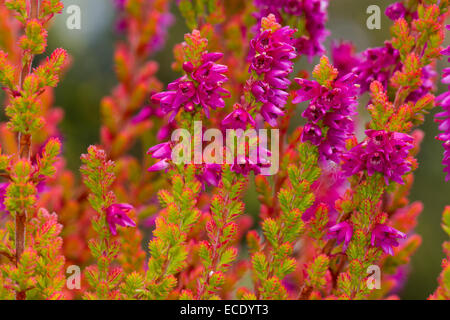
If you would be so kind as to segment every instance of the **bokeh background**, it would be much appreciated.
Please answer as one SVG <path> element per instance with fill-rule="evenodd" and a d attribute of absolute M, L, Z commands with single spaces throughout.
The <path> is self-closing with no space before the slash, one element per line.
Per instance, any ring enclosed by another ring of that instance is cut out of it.
<path fill-rule="evenodd" d="M 114 0 L 64 0 L 66 8 L 73 4 L 79 5 L 81 9 L 81 30 L 67 30 L 66 21 L 69 16 L 66 12 L 58 16 L 50 33 L 48 53 L 56 47 L 62 47 L 68 50 L 73 59 L 73 64 L 56 91 L 56 105 L 65 109 L 66 115 L 61 127 L 65 139 L 64 152 L 70 168 L 77 172 L 80 164 L 79 157 L 89 145 L 99 141 L 99 103 L 102 97 L 108 94 L 116 82 L 112 62 L 115 41 L 119 36 L 115 31 L 115 15 Z M 433 119 L 435 111 L 429 115 L 423 128 L 426 134 L 419 160 L 420 167 L 416 174 L 415 185 L 411 195 L 411 201 L 420 200 L 424 203 L 424 211 L 420 217 L 417 232 L 423 237 L 423 244 L 414 256 L 408 282 L 401 294 L 402 299 L 423 299 L 433 292 L 437 285 L 436 279 L 440 271 L 440 264 L 443 256 L 441 245 L 446 236 L 440 227 L 441 214 L 445 205 L 450 203 L 450 183 L 445 184 L 441 163 L 443 149 L 435 137 L 437 133 L 437 127 Z M 332 39 L 352 40 L 359 52 L 368 47 L 381 46 L 385 40 L 390 38 L 389 29 L 392 23 L 382 13 L 381 30 L 368 30 L 366 26 L 367 7 L 374 4 L 379 5 L 383 13 L 390 1 L 364 0 L 330 0 L 328 27 L 331 33 L 327 41 L 327 49 Z M 159 77 L 165 84 L 178 77 L 170 68 L 173 57 L 172 50 L 173 45 L 182 41 L 184 33 L 189 32 L 174 5 L 173 12 L 177 19 L 169 33 L 165 49 L 153 57 L 160 64 Z M 247 210 L 257 212 L 258 205 L 251 191 L 247 198 Z M 311 70 L 316 61 L 310 65 L 303 58 L 298 67 Z M 445 60 L 437 68 L 442 71 Z M 439 93 L 446 89 L 440 84 Z"/>

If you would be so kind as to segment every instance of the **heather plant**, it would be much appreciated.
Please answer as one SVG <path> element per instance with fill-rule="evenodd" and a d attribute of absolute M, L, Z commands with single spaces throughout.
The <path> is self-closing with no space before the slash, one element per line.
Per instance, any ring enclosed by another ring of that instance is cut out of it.
<path fill-rule="evenodd" d="M 113 59 L 118 84 L 100 102 L 100 140 L 82 155 L 79 173 L 68 170 L 61 152 L 64 138 L 57 126 L 63 117 L 63 110 L 54 106 L 54 89 L 72 60 L 63 48 L 48 54 L 47 39 L 53 16 L 62 12 L 64 4 L 57 0 L 0 0 L 0 85 L 5 92 L 4 111 L 8 121 L 0 126 L 0 299 L 202 300 L 215 299 L 270 300 L 303 299 L 393 299 L 404 284 L 411 257 L 422 242 L 414 230 L 424 205 L 409 199 L 423 135 L 419 127 L 433 107 L 443 107 L 436 117 L 443 147 L 443 165 L 449 181 L 450 112 L 448 91 L 435 97 L 438 78 L 437 62 L 450 52 L 443 47 L 449 0 L 415 0 L 392 3 L 384 14 L 392 20 L 391 37 L 383 46 L 356 53 L 352 42 L 333 42 L 329 54 L 325 47 L 328 0 L 243 1 L 197 0 L 111 0 L 118 13 L 115 28 L 119 36 Z M 158 78 L 158 64 L 153 55 L 165 46 L 174 17 L 170 9 L 176 5 L 189 31 L 175 48 L 172 69 L 180 75 L 165 86 Z M 449 245 L 446 241 L 438 288 L 429 299 L 450 299 Z M 81 285 L 74 289 L 65 277 L 68 266 L 81 268 Z M 258 198 L 258 212 L 250 212 L 244 203 L 247 192 Z M 318 60 L 311 72 L 297 68 L 302 58 L 310 62 Z M 448 206 L 443 213 L 443 230 L 450 233 L 450 215 Z M 449 84 L 449 68 L 445 68 L 442 83 Z"/>

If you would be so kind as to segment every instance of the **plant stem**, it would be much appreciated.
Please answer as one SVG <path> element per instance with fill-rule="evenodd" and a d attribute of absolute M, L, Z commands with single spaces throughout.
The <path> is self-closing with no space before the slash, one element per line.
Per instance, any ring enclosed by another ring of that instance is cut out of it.
<path fill-rule="evenodd" d="M 33 19 L 38 19 L 39 12 L 40 0 L 31 0 L 30 13 L 30 18 Z"/>
<path fill-rule="evenodd" d="M 15 261 L 17 267 L 20 262 L 20 259 L 24 250 L 25 244 L 25 229 L 26 215 L 26 211 L 22 214 L 16 214 L 16 236 L 15 240 L 16 248 L 16 254 Z M 26 296 L 25 297 L 25 292 L 20 291 L 16 291 L 16 299 L 19 300 L 25 300 Z"/>
<path fill-rule="evenodd" d="M 15 237 L 16 253 L 15 261 L 17 266 L 20 262 L 20 260 L 25 248 L 26 231 L 27 209 L 20 213 L 16 213 Z M 31 154 L 31 134 L 19 134 L 19 159 L 25 159 L 30 160 Z M 32 66 L 33 59 L 33 55 L 30 55 L 29 60 L 23 65 L 20 82 L 20 86 L 22 89 L 23 82 L 26 77 L 30 74 Z M 39 14 L 39 10 L 40 0 L 30 0 L 30 19 L 38 19 Z M 27 294 L 23 291 L 17 291 L 16 294 L 16 300 L 25 300 Z"/>

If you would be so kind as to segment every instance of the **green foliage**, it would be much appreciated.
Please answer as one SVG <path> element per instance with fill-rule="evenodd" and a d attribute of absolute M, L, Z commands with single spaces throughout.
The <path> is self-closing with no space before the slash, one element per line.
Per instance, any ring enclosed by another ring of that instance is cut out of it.
<path fill-rule="evenodd" d="M 14 88 L 15 80 L 15 71 L 13 66 L 7 59 L 8 55 L 4 52 L 0 50 L 0 85 L 4 86 L 12 90 Z"/>
<path fill-rule="evenodd" d="M 10 173 L 12 180 L 7 189 L 4 203 L 8 211 L 12 214 L 21 213 L 32 208 L 36 201 L 36 196 L 37 192 L 36 187 L 30 180 L 30 176 L 32 167 L 29 161 L 25 160 L 20 160 L 15 163 Z"/>
<path fill-rule="evenodd" d="M 325 276 L 328 269 L 329 264 L 329 260 L 328 256 L 324 255 L 320 255 L 316 257 L 309 267 L 307 269 L 308 278 L 307 278 L 306 282 L 308 286 L 318 289 L 320 289 L 324 287 L 327 281 Z"/>
<path fill-rule="evenodd" d="M 192 2 L 189 0 L 181 0 L 179 3 L 179 9 L 185 20 L 187 25 L 190 29 L 195 29 L 199 26 L 197 24 L 196 14 L 195 10 L 194 10 Z"/>
<path fill-rule="evenodd" d="M 281 28 L 281 25 L 278 23 L 276 18 L 275 15 L 271 14 L 270 13 L 267 17 L 263 17 L 261 20 L 261 30 L 270 30 L 273 32 Z"/>
<path fill-rule="evenodd" d="M 8 126 L 10 130 L 21 133 L 25 135 L 30 135 L 43 127 L 44 121 L 40 113 L 40 103 L 38 98 L 44 91 L 47 86 L 55 87 L 59 80 L 58 75 L 67 59 L 67 53 L 62 49 L 57 49 L 46 62 L 37 68 L 34 73 L 27 75 L 24 79 L 20 92 L 12 97 L 10 103 L 6 108 L 6 114 L 10 119 Z M 0 51 L 0 83 L 14 91 L 15 79 L 14 75 L 15 69 L 6 61 L 6 55 Z M 29 43 L 25 35 L 22 40 L 29 44 L 26 46 L 34 46 Z M 45 48 L 45 43 L 41 45 Z M 29 27 L 32 29 L 36 27 Z"/>
<path fill-rule="evenodd" d="M 393 47 L 399 50 L 400 56 L 403 61 L 411 51 L 415 44 L 415 39 L 410 33 L 409 26 L 406 20 L 402 18 L 396 20 L 391 29 L 391 31 L 393 38 L 392 43 Z"/>
<path fill-rule="evenodd" d="M 44 209 L 40 209 L 36 217 L 31 220 L 30 224 L 31 226 L 30 231 L 31 235 L 30 240 L 32 245 L 36 251 L 37 256 L 36 263 L 34 267 L 35 287 L 27 293 L 27 299 L 61 299 L 64 297 L 62 290 L 65 284 L 64 265 L 65 259 L 61 254 L 62 240 L 59 236 L 62 230 L 62 225 L 58 223 L 58 219 L 56 213 L 50 214 Z"/>
<path fill-rule="evenodd" d="M 98 213 L 102 214 L 104 209 L 105 209 L 114 203 L 114 196 L 112 192 L 106 192 L 111 186 L 115 179 L 114 171 L 115 167 L 114 162 L 108 160 L 105 151 L 94 146 L 90 146 L 88 149 L 88 153 L 81 156 L 81 160 L 83 164 L 80 170 L 83 176 L 83 182 L 90 191 L 89 200 L 91 205 Z"/>
<path fill-rule="evenodd" d="M 21 133 L 26 135 L 30 135 L 43 127 L 44 123 L 43 117 L 37 116 L 39 112 L 40 107 L 34 96 L 23 97 L 22 96 L 14 98 L 11 102 L 11 104 L 6 107 L 6 115 L 11 119 L 8 123 L 8 128 L 13 131 Z M 27 77 L 28 81 L 32 78 Z M 27 81 L 27 85 L 31 82 Z"/>
<path fill-rule="evenodd" d="M 37 155 L 37 162 L 39 170 L 39 175 L 42 176 L 51 177 L 55 174 L 56 170 L 54 165 L 61 150 L 61 144 L 59 139 L 51 138 L 46 144 L 44 148 L 43 152 L 41 156 Z"/>
<path fill-rule="evenodd" d="M 298 148 L 299 166 L 293 164 L 288 166 L 287 171 L 288 185 L 280 190 L 277 196 L 280 208 L 280 212 L 279 216 L 266 218 L 262 224 L 263 233 L 270 249 L 264 253 L 260 251 L 257 238 L 247 237 L 247 241 L 252 240 L 253 245 L 249 245 L 255 253 L 252 255 L 252 268 L 258 282 L 258 293 L 262 298 L 269 299 L 281 299 L 287 295 L 285 291 L 284 287 L 278 285 L 283 278 L 294 271 L 296 267 L 296 263 L 295 259 L 291 258 L 294 242 L 304 233 L 305 227 L 302 217 L 303 213 L 313 204 L 315 198 L 310 186 L 320 176 L 321 170 L 317 165 L 318 155 L 317 147 L 309 143 L 300 143 Z M 260 183 L 260 189 L 268 187 Z M 272 288 L 276 288 L 275 292 Z"/>
<path fill-rule="evenodd" d="M 443 214 L 442 223 L 443 230 L 447 233 L 448 236 L 450 236 L 450 208 L 447 208 L 444 212 Z"/>
<path fill-rule="evenodd" d="M 47 58 L 45 62 L 38 67 L 35 71 L 35 73 L 38 77 L 39 81 L 39 90 L 47 86 L 50 87 L 56 87 L 59 81 L 59 75 L 63 67 L 67 61 L 67 54 L 65 50 L 61 49 L 56 49 L 51 56 Z"/>
<path fill-rule="evenodd" d="M 47 45 L 47 32 L 40 22 L 37 20 L 29 20 L 26 24 L 25 31 L 25 35 L 20 39 L 19 46 L 25 51 L 29 53 L 34 55 L 38 54 L 42 54 L 44 52 Z"/>
<path fill-rule="evenodd" d="M 26 0 L 6 0 L 5 3 L 6 7 L 11 10 L 17 12 L 17 19 L 24 24 L 27 18 L 27 9 Z"/>
<path fill-rule="evenodd" d="M 225 16 L 222 1 L 218 0 L 180 0 L 179 3 L 179 9 L 181 13 L 184 18 L 187 25 L 191 30 L 196 29 L 203 23 L 218 24 L 224 21 Z"/>
<path fill-rule="evenodd" d="M 422 68 L 421 63 L 418 57 L 413 53 L 411 53 L 406 56 L 402 70 L 395 72 L 392 78 L 391 77 L 391 82 L 394 87 L 398 88 L 403 87 L 407 87 L 409 90 L 402 94 L 406 94 L 418 88 L 421 84 L 421 80 Z"/>
<path fill-rule="evenodd" d="M 42 0 L 40 6 L 40 19 L 42 19 L 46 17 L 51 16 L 58 13 L 61 13 L 64 8 L 64 4 L 59 0 Z"/>
<path fill-rule="evenodd" d="M 121 246 L 119 242 L 111 238 L 111 234 L 108 223 L 106 219 L 106 209 L 115 203 L 115 196 L 114 192 L 110 190 L 115 178 L 115 163 L 107 158 L 105 151 L 95 146 L 88 147 L 88 153 L 81 156 L 82 165 L 80 169 L 84 183 L 90 192 L 89 197 L 89 201 L 93 208 L 97 211 L 98 215 L 92 219 L 92 226 L 98 237 L 90 240 L 88 245 L 92 255 L 97 260 L 97 266 L 91 266 L 86 271 L 86 275 L 91 288 L 95 289 L 95 293 L 91 292 L 87 292 L 84 297 L 86 299 L 114 299 L 118 298 L 121 286 L 122 274 L 122 270 L 111 266 L 119 254 Z"/>
<path fill-rule="evenodd" d="M 203 53 L 207 50 L 208 44 L 208 40 L 204 38 L 198 30 L 193 30 L 191 34 L 186 34 L 184 38 L 185 40 L 183 49 L 184 55 L 184 61 L 189 61 L 195 66 L 193 67 L 198 67 L 201 63 Z"/>
<path fill-rule="evenodd" d="M 323 86 L 330 88 L 333 82 L 336 78 L 338 74 L 338 70 L 332 66 L 327 56 L 322 56 L 320 60 L 320 62 L 314 69 L 312 73 L 317 82 Z"/>
<path fill-rule="evenodd" d="M 187 235 L 194 223 L 198 220 L 200 213 L 196 206 L 198 196 L 200 192 L 201 185 L 195 177 L 195 166 L 187 166 L 182 175 L 179 173 L 172 173 L 172 191 L 163 190 L 159 192 L 159 197 L 161 204 L 165 208 L 156 221 L 156 228 L 154 232 L 154 237 L 149 243 L 150 258 L 148 264 L 148 270 L 145 277 L 144 287 L 139 290 L 146 299 L 165 299 L 177 282 L 174 276 L 185 267 L 187 254 L 186 243 Z"/>
<path fill-rule="evenodd" d="M 218 189 L 211 202 L 211 219 L 206 226 L 209 242 L 203 243 L 200 247 L 199 255 L 202 258 L 203 270 L 202 276 L 199 283 L 198 298 L 205 299 L 214 299 L 217 293 L 221 288 L 225 282 L 225 276 L 232 263 L 237 258 L 238 250 L 232 246 L 236 238 L 238 227 L 235 220 L 244 213 L 244 204 L 239 200 L 244 186 L 243 178 L 231 171 L 230 165 L 223 165 L 222 178 Z"/>
<path fill-rule="evenodd" d="M 0 264 L 0 297 L 8 299 L 63 299 L 62 288 L 65 281 L 63 273 L 64 259 L 60 254 L 63 240 L 59 237 L 62 227 L 58 222 L 56 214 L 50 214 L 43 208 L 37 209 L 37 185 L 56 172 L 55 165 L 62 144 L 56 139 L 50 139 L 43 148 L 42 154 L 33 154 L 32 135 L 44 125 L 43 114 L 40 103 L 40 96 L 48 86 L 56 86 L 59 73 L 67 55 L 64 50 L 58 49 L 48 62 L 48 66 L 33 74 L 32 68 L 34 55 L 43 53 L 47 45 L 47 31 L 44 26 L 45 22 L 33 18 L 38 1 L 28 2 L 24 0 L 7 0 L 2 2 L 21 23 L 9 20 L 9 14 L 2 9 L 2 19 L 5 19 L 5 26 L 23 26 L 23 30 L 11 28 L 12 41 L 17 43 L 15 55 L 22 58 L 15 67 L 8 59 L 8 55 L 0 50 L 0 84 L 8 95 L 8 105 L 5 109 L 5 114 L 10 118 L 7 127 L 11 132 L 18 133 L 18 149 L 15 155 L 0 155 L 0 170 L 5 171 L 1 174 L 8 179 L 4 204 L 12 219 L 6 223 L 6 230 L 0 230 L 0 254 L 8 259 L 8 263 Z M 52 10 L 61 5 L 60 1 L 45 0 L 39 1 L 43 10 L 47 8 Z M 17 37 L 22 34 L 19 41 L 13 37 Z M 46 17 L 46 22 L 52 17 Z"/>

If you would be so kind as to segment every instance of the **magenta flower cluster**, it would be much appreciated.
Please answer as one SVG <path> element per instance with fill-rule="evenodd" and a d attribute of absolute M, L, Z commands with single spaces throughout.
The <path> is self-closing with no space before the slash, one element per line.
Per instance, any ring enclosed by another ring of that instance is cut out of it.
<path fill-rule="evenodd" d="M 348 65 L 354 64 L 353 72 L 357 75 L 358 82 L 360 86 L 360 95 L 370 90 L 370 84 L 374 81 L 378 81 L 383 84 L 383 87 L 387 89 L 390 79 L 396 71 L 400 71 L 403 67 L 398 50 L 394 48 L 390 42 L 386 42 L 383 47 L 370 48 L 361 53 L 361 58 L 352 54 L 350 51 L 344 52 L 339 52 L 339 60 L 342 65 L 346 59 Z M 404 102 L 416 102 L 433 89 L 434 79 L 437 73 L 432 65 L 428 65 L 422 68 L 421 79 L 421 86 L 409 94 Z M 355 61 L 359 59 L 359 64 Z M 347 57 L 343 56 L 347 53 Z"/>
<path fill-rule="evenodd" d="M 343 155 L 345 160 L 343 166 L 344 172 L 350 176 L 366 170 L 370 177 L 376 172 L 383 174 L 387 183 L 392 181 L 403 184 L 402 176 L 411 170 L 411 164 L 408 160 L 409 151 L 413 148 L 413 138 L 407 134 L 395 132 L 387 132 L 383 130 L 366 130 L 367 139 L 353 148 L 347 153 Z"/>
<path fill-rule="evenodd" d="M 323 54 L 325 51 L 323 44 L 330 31 L 325 29 L 325 24 L 328 18 L 327 14 L 328 0 L 254 0 L 256 7 L 260 10 L 255 16 L 258 21 L 269 14 L 274 14 L 280 24 L 284 25 L 288 22 L 283 20 L 288 16 L 302 17 L 307 34 L 295 39 L 293 44 L 299 53 L 307 56 L 311 59 L 317 55 Z"/>
<path fill-rule="evenodd" d="M 338 77 L 341 77 L 353 71 L 354 68 L 360 64 L 361 60 L 355 53 L 355 49 L 352 42 L 347 42 L 333 42 L 331 46 L 331 53 L 333 62 L 333 66 L 338 69 Z"/>
<path fill-rule="evenodd" d="M 446 181 L 450 181 L 450 68 L 445 68 L 443 71 L 443 77 L 442 82 L 449 85 L 448 90 L 439 96 L 436 99 L 442 108 L 444 110 L 436 115 L 436 120 L 439 124 L 439 129 L 441 132 L 437 137 L 437 139 L 443 142 L 444 152 L 443 164 L 445 167 L 444 172 L 447 173 L 446 177 Z M 450 56 L 450 45 L 442 53 L 442 54 Z M 450 25 L 445 26 L 450 30 Z M 450 58 L 448 60 L 450 63 Z"/>
<path fill-rule="evenodd" d="M 264 31 L 251 41 L 251 47 L 255 53 L 251 61 L 250 71 L 254 71 L 257 75 L 256 79 L 250 84 L 250 89 L 257 102 L 262 104 L 260 111 L 262 117 L 273 127 L 277 126 L 277 117 L 284 115 L 283 109 L 287 101 L 288 94 L 287 90 L 291 82 L 288 77 L 293 71 L 293 64 L 292 60 L 298 57 L 292 44 L 292 35 L 296 31 L 288 27 L 284 27 L 275 31 L 269 30 Z"/>
<path fill-rule="evenodd" d="M 377 224 L 372 231 L 371 240 L 371 245 L 375 247 L 379 247 L 387 254 L 394 255 L 393 247 L 397 247 L 399 244 L 398 240 L 406 238 L 405 234 L 395 229 L 384 224 Z M 343 252 L 345 252 L 352 238 L 353 232 L 353 227 L 351 223 L 347 221 L 343 221 L 329 228 L 327 238 L 330 239 L 336 239 L 336 244 L 340 244 L 343 243 Z"/>
<path fill-rule="evenodd" d="M 345 252 L 352 237 L 353 232 L 353 228 L 351 224 L 349 222 L 345 221 L 340 223 L 339 223 L 329 228 L 328 239 L 336 239 L 336 244 L 340 245 L 338 244 L 344 243 L 343 246 L 343 251 Z"/>
<path fill-rule="evenodd" d="M 169 91 L 158 93 L 152 96 L 152 101 L 160 105 L 164 114 L 171 114 L 170 121 L 173 121 L 175 117 L 182 108 L 187 112 L 195 112 L 197 104 L 201 106 L 206 116 L 209 117 L 210 109 L 214 110 L 218 108 L 223 108 L 225 104 L 223 97 L 229 95 L 228 91 L 221 86 L 229 79 L 223 74 L 228 71 L 228 67 L 224 65 L 215 63 L 224 55 L 221 53 L 205 53 L 202 57 L 202 63 L 197 68 L 190 62 L 186 62 L 182 65 L 186 75 L 176 80 L 168 85 Z"/>
<path fill-rule="evenodd" d="M 406 15 L 407 11 L 405 7 L 402 2 L 397 2 L 388 6 L 385 11 L 386 16 L 390 19 L 394 21 L 398 19 L 402 18 Z"/>
<path fill-rule="evenodd" d="M 383 224 L 377 224 L 372 231 L 371 240 L 371 245 L 381 248 L 386 254 L 394 255 L 393 247 L 397 247 L 399 244 L 398 240 L 406 238 L 405 234 L 393 228 Z"/>
<path fill-rule="evenodd" d="M 308 121 L 303 130 L 302 141 L 309 141 L 313 144 L 319 147 L 319 152 L 322 159 L 339 162 L 340 156 L 345 150 L 345 141 L 352 136 L 354 130 L 353 121 L 351 117 L 355 112 L 355 108 L 357 104 L 357 92 L 358 88 L 355 82 L 356 79 L 354 73 L 350 73 L 333 82 L 331 89 L 321 85 L 318 82 L 304 79 L 295 79 L 301 88 L 298 92 L 292 103 L 299 103 L 310 100 L 310 103 L 302 115 Z"/>
<path fill-rule="evenodd" d="M 356 65 L 353 71 L 357 76 L 361 94 L 369 91 L 370 85 L 373 81 L 378 81 L 383 84 L 383 88 L 387 88 L 389 80 L 393 73 L 392 66 L 397 66 L 394 68 L 398 69 L 399 59 L 399 52 L 394 48 L 390 42 L 385 42 L 385 45 L 381 47 L 370 48 L 362 52 L 362 58 L 359 64 Z M 350 55 L 348 59 L 354 59 Z"/>

